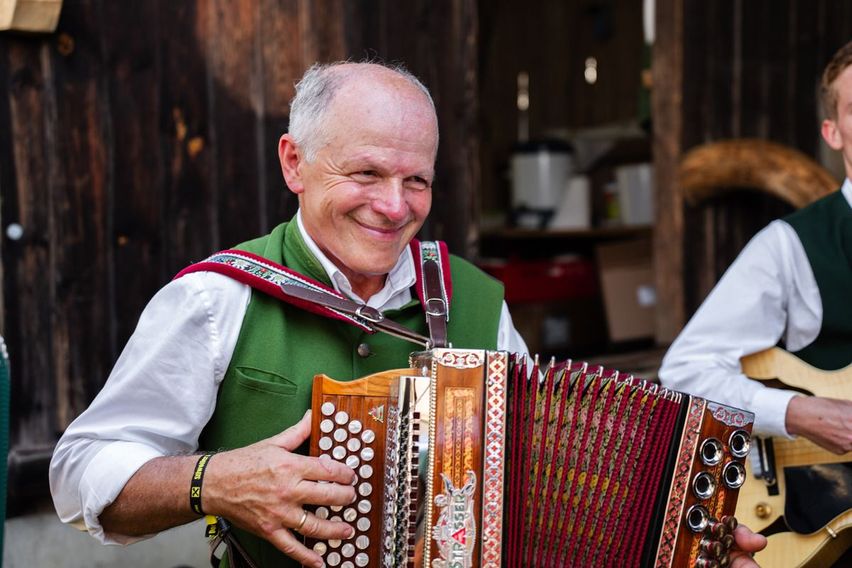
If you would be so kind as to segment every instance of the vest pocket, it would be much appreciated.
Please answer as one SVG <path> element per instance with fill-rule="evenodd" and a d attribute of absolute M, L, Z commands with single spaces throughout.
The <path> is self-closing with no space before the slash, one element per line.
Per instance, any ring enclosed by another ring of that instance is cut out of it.
<path fill-rule="evenodd" d="M 238 366 L 235 370 L 238 383 L 243 387 L 261 392 L 274 394 L 282 396 L 296 396 L 299 387 L 292 381 L 280 375 L 260 369 L 242 366 Z"/>

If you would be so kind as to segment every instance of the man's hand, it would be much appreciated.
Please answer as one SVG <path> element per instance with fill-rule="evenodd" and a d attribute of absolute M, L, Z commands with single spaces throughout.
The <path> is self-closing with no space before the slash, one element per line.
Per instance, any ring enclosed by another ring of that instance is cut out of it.
<path fill-rule="evenodd" d="M 217 454 L 211 458 L 205 474 L 202 501 L 206 513 L 225 517 L 235 524 L 264 538 L 289 556 L 306 565 L 323 566 L 322 560 L 317 554 L 303 545 L 293 532 L 320 539 L 347 539 L 355 532 L 349 524 L 321 519 L 304 509 L 305 505 L 345 506 L 355 501 L 356 495 L 352 485 L 356 477 L 353 470 L 340 463 L 291 453 L 310 436 L 311 416 L 310 410 L 300 422 L 282 433 L 247 447 Z"/>
<path fill-rule="evenodd" d="M 767 539 L 762 535 L 754 533 L 747 526 L 741 525 L 734 530 L 735 545 L 730 555 L 731 562 L 729 568 L 759 568 L 757 563 L 752 558 L 753 554 L 765 548 L 767 544 Z"/>
<path fill-rule="evenodd" d="M 820 446 L 836 454 L 843 454 L 852 450 L 852 401 L 810 396 L 795 396 L 789 402 L 786 414 L 786 424 L 787 430 L 791 435 L 804 436 Z"/>

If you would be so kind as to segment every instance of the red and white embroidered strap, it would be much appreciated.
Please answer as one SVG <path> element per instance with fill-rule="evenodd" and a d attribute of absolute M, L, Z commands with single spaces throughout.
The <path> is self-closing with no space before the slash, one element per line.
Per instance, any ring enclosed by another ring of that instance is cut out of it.
<path fill-rule="evenodd" d="M 345 322 L 370 333 L 382 331 L 429 348 L 434 345 L 429 339 L 384 317 L 378 310 L 347 298 L 335 290 L 288 268 L 252 253 L 238 250 L 225 250 L 214 254 L 203 261 L 191 265 L 180 272 L 175 279 L 194 272 L 211 271 L 228 276 L 280 300 L 315 314 Z M 420 262 L 415 261 L 418 294 L 429 319 L 440 313 L 440 305 L 448 305 L 449 297 L 445 292 L 440 297 L 444 303 L 436 302 L 432 296 L 424 297 L 422 279 L 423 269 Z M 415 240 L 410 244 L 417 260 L 421 257 L 422 244 Z M 449 270 L 440 269 L 441 274 L 449 275 Z M 428 268 L 427 274 L 432 273 L 433 268 Z M 443 251 L 446 259 L 446 246 Z M 429 258 L 435 255 L 429 252 Z M 444 290 L 450 287 L 440 286 Z M 433 326 L 430 321 L 430 333 Z"/>

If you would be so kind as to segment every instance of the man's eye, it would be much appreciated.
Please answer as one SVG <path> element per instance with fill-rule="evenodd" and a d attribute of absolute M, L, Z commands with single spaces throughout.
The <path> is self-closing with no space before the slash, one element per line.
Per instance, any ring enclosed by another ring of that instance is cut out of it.
<path fill-rule="evenodd" d="M 377 176 L 377 172 L 373 170 L 366 170 L 358 172 L 355 175 L 362 177 L 372 178 Z"/>
<path fill-rule="evenodd" d="M 430 183 L 426 179 L 419 177 L 412 177 L 407 180 L 407 186 L 417 189 L 426 189 L 430 187 Z"/>

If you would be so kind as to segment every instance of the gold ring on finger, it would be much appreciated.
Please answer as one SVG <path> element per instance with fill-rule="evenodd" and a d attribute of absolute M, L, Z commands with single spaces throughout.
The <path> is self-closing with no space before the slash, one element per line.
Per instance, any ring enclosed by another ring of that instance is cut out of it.
<path fill-rule="evenodd" d="M 306 521 L 308 516 L 307 512 L 303 510 L 301 518 L 298 524 L 294 529 L 294 530 L 299 531 L 302 529 Z"/>

